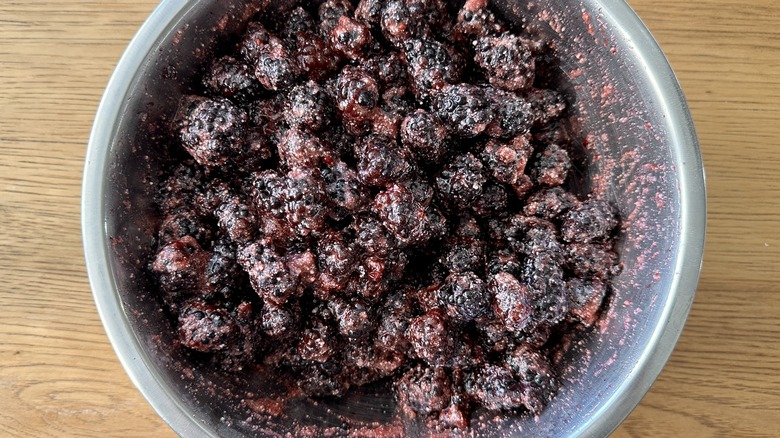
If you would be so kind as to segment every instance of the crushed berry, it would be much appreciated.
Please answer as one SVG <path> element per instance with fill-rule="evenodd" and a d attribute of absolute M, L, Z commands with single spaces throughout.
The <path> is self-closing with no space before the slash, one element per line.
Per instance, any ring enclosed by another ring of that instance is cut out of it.
<path fill-rule="evenodd" d="M 184 88 L 203 92 L 183 98 L 169 128 L 174 157 L 186 157 L 164 168 L 154 197 L 160 220 L 148 268 L 177 334 L 176 346 L 198 360 L 251 380 L 253 373 L 272 373 L 293 397 L 339 397 L 355 386 L 388 382 L 398 406 L 397 415 L 419 419 L 438 432 L 460 434 L 478 409 L 538 415 L 559 390 L 557 358 L 565 351 L 570 334 L 594 325 L 609 301 L 611 280 L 622 269 L 615 246 L 621 216 L 613 204 L 579 191 L 569 173 L 582 173 L 576 120 L 567 119 L 568 91 L 552 86 L 550 44 L 529 31 L 503 22 L 484 0 L 467 0 L 457 12 L 441 0 L 327 0 L 291 4 L 284 17 L 261 17 L 249 23 L 237 43 L 204 60 L 205 73 Z"/>
<path fill-rule="evenodd" d="M 529 196 L 526 201 L 524 212 L 527 215 L 534 215 L 549 220 L 555 219 L 556 217 L 574 207 L 578 202 L 576 196 L 560 187 L 555 187 L 547 189 L 543 189 Z"/>
<path fill-rule="evenodd" d="M 532 153 L 533 149 L 527 137 L 521 136 L 514 139 L 510 142 L 505 144 L 501 144 L 495 141 L 489 141 L 486 145 L 482 152 L 482 157 L 483 161 L 491 172 L 494 179 L 511 187 L 515 192 L 518 197 L 524 196 L 533 186 L 531 179 L 525 172 L 526 165 Z"/>
<path fill-rule="evenodd" d="M 531 175 L 538 184 L 552 187 L 562 185 L 565 181 L 572 166 L 572 164 L 567 151 L 561 147 L 555 144 L 551 144 L 535 155 Z"/>

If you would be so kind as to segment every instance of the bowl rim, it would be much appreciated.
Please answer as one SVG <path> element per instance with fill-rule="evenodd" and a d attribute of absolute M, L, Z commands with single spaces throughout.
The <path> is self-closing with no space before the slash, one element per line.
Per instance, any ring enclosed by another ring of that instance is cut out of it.
<path fill-rule="evenodd" d="M 680 238 L 674 275 L 668 299 L 650 340 L 627 378 L 586 422 L 576 429 L 574 436 L 606 436 L 617 428 L 649 390 L 669 358 L 681 333 L 691 307 L 699 279 L 704 248 L 706 220 L 706 194 L 704 169 L 693 121 L 681 87 L 666 57 L 648 29 L 629 5 L 624 0 L 598 0 L 601 5 L 599 12 L 616 25 L 612 30 L 619 33 L 631 44 L 633 54 L 647 77 L 659 106 L 665 113 L 669 140 L 676 155 L 681 207 L 680 218 Z M 88 143 L 83 174 L 81 207 L 83 247 L 90 285 L 99 315 L 113 349 L 130 379 L 162 419 L 180 436 L 216 436 L 201 419 L 197 418 L 180 400 L 173 396 L 175 392 L 156 371 L 156 367 L 131 328 L 119 295 L 109 256 L 110 247 L 105 212 L 105 186 L 110 148 L 116 132 L 116 124 L 138 69 L 149 54 L 173 27 L 173 23 L 195 6 L 197 0 L 163 0 L 154 10 L 132 39 L 113 72 L 98 107 Z"/>

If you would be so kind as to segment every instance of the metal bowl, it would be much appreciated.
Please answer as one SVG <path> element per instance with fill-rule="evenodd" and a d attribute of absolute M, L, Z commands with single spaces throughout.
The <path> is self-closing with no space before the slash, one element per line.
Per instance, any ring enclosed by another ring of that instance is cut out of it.
<path fill-rule="evenodd" d="M 659 46 L 629 6 L 620 0 L 538 1 L 508 0 L 494 2 L 506 18 L 550 39 L 560 61 L 558 67 L 562 86 L 568 87 L 581 123 L 577 130 L 592 162 L 583 180 L 589 188 L 607 195 L 617 204 L 625 221 L 618 249 L 625 267 L 616 280 L 606 316 L 570 350 L 564 362 L 562 390 L 539 417 L 517 416 L 501 423 L 475 421 L 480 435 L 521 436 L 605 436 L 615 429 L 646 393 L 668 359 L 682 329 L 694 296 L 702 259 L 706 212 L 703 168 L 694 127 L 682 92 Z M 157 7 L 130 44 L 110 80 L 97 113 L 88 148 L 83 185 L 82 220 L 85 255 L 95 302 L 112 345 L 130 377 L 161 417 L 181 436 L 236 436 L 260 433 L 237 401 L 263 391 L 269 384 L 260 375 L 249 381 L 224 376 L 216 370 L 202 369 L 169 347 L 174 331 L 165 317 L 144 272 L 157 221 L 150 199 L 160 164 L 158 145 L 164 135 L 156 128 L 171 115 L 181 94 L 218 40 L 235 35 L 255 12 L 265 9 L 284 14 L 284 2 L 165 0 Z M 382 422 L 394 402 L 385 394 L 366 392 L 329 404 L 291 406 L 289 414 L 324 424 L 338 420 L 338 415 Z M 284 432 L 286 424 L 270 425 Z M 423 433 L 410 427 L 408 435 Z"/>

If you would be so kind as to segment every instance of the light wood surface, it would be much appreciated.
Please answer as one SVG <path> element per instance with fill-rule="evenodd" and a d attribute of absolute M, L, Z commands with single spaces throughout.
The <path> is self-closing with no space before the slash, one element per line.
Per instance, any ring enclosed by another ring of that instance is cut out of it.
<path fill-rule="evenodd" d="M 111 349 L 97 315 L 89 289 L 82 256 L 79 216 L 80 183 L 86 142 L 96 107 L 111 71 L 132 35 L 158 2 L 151 0 L 14 0 L 0 2 L 0 436 L 174 436 L 135 389 Z M 775 0 L 630 0 L 666 52 L 687 95 L 698 130 L 708 176 L 709 226 L 703 273 L 693 309 L 679 344 L 660 378 L 615 435 L 619 437 L 676 436 L 780 436 L 780 219 L 780 37 L 780 3 Z"/>

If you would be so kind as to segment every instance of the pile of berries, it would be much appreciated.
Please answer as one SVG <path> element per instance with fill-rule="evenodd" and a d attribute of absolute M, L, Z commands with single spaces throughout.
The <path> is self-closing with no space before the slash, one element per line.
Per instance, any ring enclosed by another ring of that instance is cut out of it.
<path fill-rule="evenodd" d="M 262 17 L 248 25 L 240 42 L 215 58 L 202 77 L 201 92 L 182 100 L 172 129 L 183 159 L 170 169 L 156 196 L 163 219 L 151 268 L 163 299 L 177 325 L 181 346 L 227 370 L 260 370 L 286 376 L 307 396 L 339 395 L 354 386 L 392 377 L 401 414 L 425 418 L 438 428 L 465 428 L 474 409 L 541 412 L 560 386 L 551 357 L 563 335 L 594 324 L 619 266 L 613 247 L 619 212 L 607 201 L 569 191 L 573 144 L 564 122 L 567 101 L 560 92 L 538 86 L 545 83 L 536 67 L 545 53 L 544 43 L 509 27 L 481 0 L 470 0 L 452 16 L 443 0 L 328 0 L 298 5 L 282 18 Z"/>

